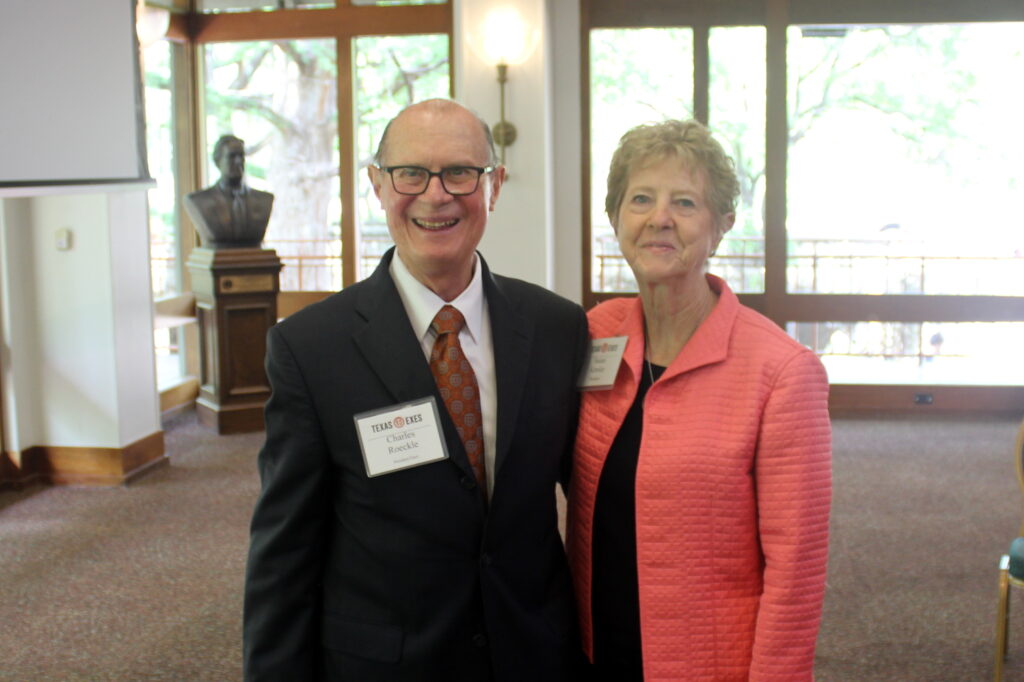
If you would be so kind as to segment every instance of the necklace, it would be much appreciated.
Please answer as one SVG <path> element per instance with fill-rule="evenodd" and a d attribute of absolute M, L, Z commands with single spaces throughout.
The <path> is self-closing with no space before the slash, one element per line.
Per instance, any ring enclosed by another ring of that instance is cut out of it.
<path fill-rule="evenodd" d="M 655 381 L 653 374 L 652 364 L 649 358 L 649 348 L 645 343 L 644 359 L 650 381 L 652 386 Z"/>
<path fill-rule="evenodd" d="M 644 361 L 651 384 L 653 387 L 654 379 L 652 365 L 650 358 L 650 337 L 648 333 L 647 326 L 645 320 L 644 329 Z"/>

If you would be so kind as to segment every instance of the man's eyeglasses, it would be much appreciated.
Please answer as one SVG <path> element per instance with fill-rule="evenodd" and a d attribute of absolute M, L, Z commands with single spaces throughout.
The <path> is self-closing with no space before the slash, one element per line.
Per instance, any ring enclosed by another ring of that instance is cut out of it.
<path fill-rule="evenodd" d="M 455 166 L 444 168 L 436 172 L 417 166 L 391 166 L 380 169 L 390 175 L 393 187 L 397 193 L 408 195 L 418 195 L 424 193 L 433 177 L 439 177 L 445 191 L 454 196 L 468 195 L 474 193 L 478 187 L 481 174 L 493 171 L 494 167 Z"/>

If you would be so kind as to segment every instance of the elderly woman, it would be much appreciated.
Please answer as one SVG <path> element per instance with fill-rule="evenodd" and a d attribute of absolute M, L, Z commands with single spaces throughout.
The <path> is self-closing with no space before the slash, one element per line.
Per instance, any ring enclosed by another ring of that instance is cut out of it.
<path fill-rule="evenodd" d="M 623 254 L 636 276 L 640 296 L 607 301 L 588 313 L 593 338 L 629 337 L 613 387 L 584 393 L 575 453 L 568 540 L 586 654 L 594 662 L 598 680 L 811 680 L 825 582 L 831 485 L 827 378 L 818 358 L 765 317 L 742 305 L 723 279 L 705 273 L 707 261 L 734 223 L 738 182 L 731 161 L 705 127 L 694 121 L 671 121 L 635 128 L 624 135 L 610 165 L 606 209 Z"/>

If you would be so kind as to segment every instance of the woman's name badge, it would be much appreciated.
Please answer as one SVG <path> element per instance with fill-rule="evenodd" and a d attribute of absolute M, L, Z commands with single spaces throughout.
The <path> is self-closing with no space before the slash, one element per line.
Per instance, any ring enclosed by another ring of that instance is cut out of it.
<path fill-rule="evenodd" d="M 445 442 L 441 434 L 440 422 L 435 398 L 431 396 L 422 399 L 354 415 L 355 422 L 368 477 L 373 477 L 446 459 L 448 455 Z"/>
<path fill-rule="evenodd" d="M 592 339 L 588 357 L 577 386 L 582 390 L 602 390 L 611 388 L 614 384 L 620 363 L 628 341 L 628 336 Z"/>

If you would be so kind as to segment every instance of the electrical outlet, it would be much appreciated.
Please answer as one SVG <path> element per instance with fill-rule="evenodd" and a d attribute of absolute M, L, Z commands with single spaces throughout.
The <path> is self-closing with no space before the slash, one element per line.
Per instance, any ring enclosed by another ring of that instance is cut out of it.
<path fill-rule="evenodd" d="M 72 246 L 72 232 L 70 228 L 62 228 L 56 231 L 56 246 L 57 250 L 64 251 L 70 250 Z"/>

